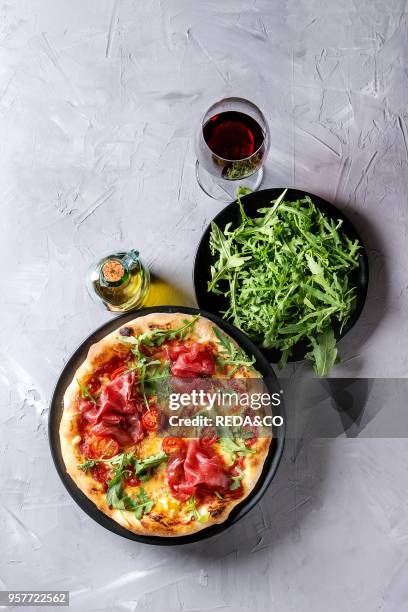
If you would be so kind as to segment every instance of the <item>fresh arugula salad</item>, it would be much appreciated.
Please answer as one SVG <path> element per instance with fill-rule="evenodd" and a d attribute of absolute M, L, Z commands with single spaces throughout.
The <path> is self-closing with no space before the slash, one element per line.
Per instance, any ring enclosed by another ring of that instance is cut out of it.
<path fill-rule="evenodd" d="M 359 264 L 359 253 L 361 246 L 357 240 L 350 240 L 342 231 L 342 220 L 333 221 L 318 209 L 309 196 L 291 202 L 285 200 L 286 189 L 271 207 L 260 209 L 257 217 L 251 218 L 246 214 L 239 196 L 240 224 L 234 229 L 229 222 L 222 231 L 213 221 L 211 228 L 210 247 L 214 260 L 210 272 L 208 291 L 226 296 L 229 308 L 222 314 L 264 348 L 273 348 L 281 351 L 280 367 L 284 366 L 295 344 L 304 339 L 309 340 L 310 350 L 305 357 L 313 362 L 316 375 L 325 377 L 337 360 L 337 349 L 332 322 L 337 321 L 342 329 L 356 306 L 356 289 L 350 281 L 350 274 Z"/>

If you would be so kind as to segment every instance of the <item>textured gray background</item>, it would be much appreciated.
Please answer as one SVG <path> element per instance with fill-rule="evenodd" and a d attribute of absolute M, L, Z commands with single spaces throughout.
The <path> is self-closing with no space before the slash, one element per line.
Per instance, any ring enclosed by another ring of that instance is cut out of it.
<path fill-rule="evenodd" d="M 227 534 L 206 543 L 171 550 L 139 545 L 108 533 L 83 514 L 68 497 L 51 463 L 46 432 L 47 414 L 52 388 L 68 355 L 90 331 L 109 318 L 85 294 L 83 276 L 92 257 L 118 244 L 138 247 L 157 276 L 174 287 L 166 300 L 194 304 L 191 275 L 193 253 L 204 226 L 221 206 L 201 193 L 194 179 L 193 131 L 201 112 L 213 101 L 228 94 L 248 97 L 261 106 L 270 124 L 271 142 L 265 185 L 301 187 L 333 200 L 355 221 L 369 249 L 372 275 L 368 304 L 358 325 L 341 344 L 343 363 L 333 375 L 407 377 L 407 184 L 408 142 L 407 3 L 403 0 L 300 0 L 270 1 L 12 0 L 0 3 L 0 152 L 2 300 L 0 324 L 3 352 L 0 358 L 1 588 L 69 588 L 74 610 L 262 611 L 268 608 L 281 612 L 398 612 L 405 609 L 408 593 L 408 444 L 406 440 L 344 439 L 320 440 L 295 448 L 289 443 L 279 474 L 261 503 L 245 520 Z"/>

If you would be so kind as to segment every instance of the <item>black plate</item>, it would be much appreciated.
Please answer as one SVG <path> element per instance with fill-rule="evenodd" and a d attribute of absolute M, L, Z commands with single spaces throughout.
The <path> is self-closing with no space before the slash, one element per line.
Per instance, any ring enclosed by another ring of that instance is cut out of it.
<path fill-rule="evenodd" d="M 256 358 L 256 367 L 263 377 L 267 388 L 270 393 L 280 392 L 278 381 L 271 367 L 263 355 L 257 348 L 243 333 L 214 315 L 198 309 L 174 306 L 162 306 L 142 309 L 135 312 L 127 313 L 113 319 L 100 327 L 86 339 L 72 355 L 65 366 L 56 385 L 51 402 L 49 418 L 49 439 L 53 460 L 59 475 L 68 492 L 80 507 L 92 518 L 104 527 L 119 535 L 145 544 L 170 545 L 192 543 L 220 533 L 224 531 L 246 515 L 258 502 L 267 489 L 275 474 L 283 452 L 285 431 L 285 425 L 273 429 L 273 439 L 260 477 L 256 486 L 247 498 L 233 509 L 227 520 L 219 525 L 215 525 L 191 535 L 173 537 L 143 536 L 135 534 L 124 528 L 100 511 L 91 500 L 86 497 L 67 473 L 62 456 L 59 435 L 59 427 L 63 409 L 63 396 L 74 375 L 75 371 L 85 359 L 90 346 L 128 321 L 144 315 L 156 312 L 199 314 L 211 320 L 237 341 L 244 350 Z M 274 408 L 274 414 L 284 417 L 284 407 L 282 402 L 279 407 Z"/>
<path fill-rule="evenodd" d="M 350 276 L 351 283 L 356 286 L 357 294 L 356 307 L 341 333 L 337 321 L 332 324 L 337 341 L 341 338 L 354 326 L 361 314 L 366 298 L 369 274 L 367 254 L 360 237 L 352 223 L 333 205 L 313 194 L 293 189 L 288 189 L 285 199 L 289 201 L 298 200 L 308 195 L 319 210 L 325 214 L 330 219 L 343 221 L 342 230 L 352 240 L 358 239 L 362 247 L 359 258 L 359 267 L 354 270 Z M 199 308 L 207 310 L 221 317 L 228 307 L 228 303 L 225 295 L 216 295 L 207 291 L 207 286 L 210 279 L 210 265 L 213 260 L 209 245 L 211 224 L 209 224 L 202 237 L 196 253 L 193 277 L 196 298 Z M 246 213 L 249 217 L 255 217 L 259 209 L 269 207 L 272 200 L 276 200 L 285 188 L 264 189 L 250 194 L 240 199 Z M 226 224 L 231 222 L 233 228 L 238 226 L 240 219 L 240 212 L 236 200 L 226 206 L 223 210 L 214 217 L 213 221 L 223 230 Z M 291 362 L 302 360 L 310 349 L 307 340 L 302 340 L 293 347 L 292 354 L 287 360 Z M 259 347 L 271 363 L 278 363 L 282 352 L 277 349 L 266 349 Z"/>

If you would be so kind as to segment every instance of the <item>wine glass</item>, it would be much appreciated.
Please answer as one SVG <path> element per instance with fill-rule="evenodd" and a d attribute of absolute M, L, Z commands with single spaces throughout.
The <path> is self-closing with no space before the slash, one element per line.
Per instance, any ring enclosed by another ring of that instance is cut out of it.
<path fill-rule="evenodd" d="M 221 100 L 212 105 L 205 113 L 198 127 L 196 137 L 196 178 L 201 188 L 212 198 L 224 201 L 235 200 L 238 187 L 245 187 L 253 191 L 259 189 L 263 176 L 263 164 L 266 158 L 269 147 L 269 129 L 264 116 L 258 107 L 248 100 L 236 97 L 229 97 Z"/>

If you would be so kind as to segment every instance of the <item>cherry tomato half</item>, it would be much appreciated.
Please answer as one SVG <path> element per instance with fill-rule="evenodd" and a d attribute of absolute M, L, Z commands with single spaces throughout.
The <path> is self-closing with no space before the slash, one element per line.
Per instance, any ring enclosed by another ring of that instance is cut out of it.
<path fill-rule="evenodd" d="M 94 479 L 103 484 L 106 484 L 106 481 L 109 480 L 110 476 L 109 469 L 106 465 L 102 463 L 97 463 L 92 469 L 92 474 L 94 478 Z"/>
<path fill-rule="evenodd" d="M 244 456 L 241 456 L 237 458 L 234 464 L 233 469 L 237 468 L 237 467 L 242 470 L 243 468 L 244 470 L 245 458 Z M 236 473 L 235 475 L 237 475 Z"/>
<path fill-rule="evenodd" d="M 152 407 L 143 414 L 142 419 L 142 423 L 145 430 L 152 432 L 157 430 L 159 426 L 160 422 L 160 416 L 157 408 Z"/>
<path fill-rule="evenodd" d="M 253 427 L 244 427 L 246 438 L 244 441 L 245 446 L 249 448 L 253 446 L 257 441 L 258 437 L 258 431 L 256 427 L 252 428 Z"/>
<path fill-rule="evenodd" d="M 162 442 L 162 447 L 163 451 L 167 454 L 171 454 L 181 452 L 185 447 L 185 443 L 183 439 L 177 437 L 169 436 L 164 438 Z"/>
<path fill-rule="evenodd" d="M 125 481 L 128 486 L 139 486 L 141 482 L 137 477 L 135 474 L 129 474 L 129 475 L 125 477 Z"/>
<path fill-rule="evenodd" d="M 104 458 L 109 459 L 114 456 L 118 454 L 119 450 L 119 444 L 114 438 L 107 436 L 102 437 L 94 437 L 90 440 L 89 447 L 91 454 L 93 458 Z"/>
<path fill-rule="evenodd" d="M 110 375 L 110 379 L 113 380 L 119 376 L 124 373 L 129 369 L 128 366 L 124 365 L 115 369 Z"/>
<path fill-rule="evenodd" d="M 211 427 L 206 427 L 203 431 L 202 435 L 200 439 L 203 446 L 210 446 L 217 442 L 218 441 L 218 437 L 215 429 Z"/>

